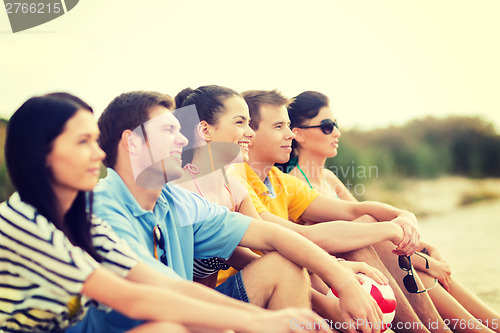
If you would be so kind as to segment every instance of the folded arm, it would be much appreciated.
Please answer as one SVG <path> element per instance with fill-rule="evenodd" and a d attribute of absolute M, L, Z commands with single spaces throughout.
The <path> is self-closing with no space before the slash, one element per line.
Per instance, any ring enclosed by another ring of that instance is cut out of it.
<path fill-rule="evenodd" d="M 362 202 L 352 202 L 331 198 L 320 194 L 303 213 L 302 218 L 307 221 L 313 223 L 340 220 L 351 221 L 363 215 L 370 215 L 379 221 L 389 221 L 398 225 L 404 230 L 404 238 L 397 248 L 398 254 L 412 254 L 419 247 L 420 236 L 415 215 L 407 211 L 399 209 L 389 205 L 377 202 L 370 201 Z"/>

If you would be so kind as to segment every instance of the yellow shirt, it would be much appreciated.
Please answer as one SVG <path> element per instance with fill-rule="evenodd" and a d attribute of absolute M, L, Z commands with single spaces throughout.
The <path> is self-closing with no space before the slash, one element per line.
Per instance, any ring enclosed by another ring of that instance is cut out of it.
<path fill-rule="evenodd" d="M 229 173 L 239 179 L 247 188 L 249 194 L 256 209 L 259 214 L 266 211 L 285 219 L 290 220 L 297 221 L 310 204 L 318 197 L 319 192 L 311 188 L 303 181 L 293 176 L 284 173 L 274 166 L 268 174 L 268 181 L 272 192 L 247 163 L 232 164 L 229 169 Z M 221 284 L 229 277 L 234 275 L 237 271 L 231 267 L 228 271 L 219 271 L 217 285 Z"/>

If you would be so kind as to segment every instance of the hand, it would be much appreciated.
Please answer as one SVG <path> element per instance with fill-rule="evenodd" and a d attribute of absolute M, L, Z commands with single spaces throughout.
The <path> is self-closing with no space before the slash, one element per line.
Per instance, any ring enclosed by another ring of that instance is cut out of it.
<path fill-rule="evenodd" d="M 318 315 L 308 309 L 289 308 L 277 311 L 265 311 L 265 313 L 253 317 L 249 325 L 245 325 L 245 329 L 238 332 L 249 333 L 260 333 L 264 332 L 289 333 L 315 332 L 322 333 L 332 333 L 332 332 L 326 322 Z"/>
<path fill-rule="evenodd" d="M 363 262 L 347 261 L 341 261 L 340 263 L 346 268 L 353 272 L 354 274 L 358 273 L 362 273 L 368 276 L 378 283 L 383 285 L 387 285 L 389 281 L 385 275 L 377 269 Z M 361 276 L 356 275 L 357 280 L 362 284 L 363 280 Z"/>
<path fill-rule="evenodd" d="M 403 239 L 396 249 L 393 252 L 399 255 L 410 255 L 414 253 L 418 248 L 420 241 L 420 234 L 417 225 L 416 219 L 413 214 L 404 214 L 406 215 L 401 215 L 391 221 L 392 222 L 398 225 L 403 229 L 404 235 Z"/>
<path fill-rule="evenodd" d="M 437 260 L 431 257 L 428 257 L 429 269 L 424 271 L 433 277 L 438 279 L 438 280 L 445 290 L 449 291 L 450 293 L 451 272 L 449 264 L 446 262 Z"/>
<path fill-rule="evenodd" d="M 338 287 L 337 291 L 339 296 L 339 300 L 341 313 L 344 322 L 348 323 L 348 332 L 353 333 L 357 331 L 361 331 L 364 333 L 380 333 L 382 318 L 382 313 L 379 307 L 373 298 L 364 290 L 356 279 L 352 279 Z"/>

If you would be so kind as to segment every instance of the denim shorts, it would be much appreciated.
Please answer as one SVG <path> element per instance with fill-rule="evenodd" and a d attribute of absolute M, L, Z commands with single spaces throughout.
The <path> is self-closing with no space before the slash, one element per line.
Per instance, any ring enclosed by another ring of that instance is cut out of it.
<path fill-rule="evenodd" d="M 214 289 L 225 295 L 230 297 L 244 302 L 249 303 L 248 295 L 245 288 L 241 274 L 241 271 L 230 277 L 223 283 Z"/>

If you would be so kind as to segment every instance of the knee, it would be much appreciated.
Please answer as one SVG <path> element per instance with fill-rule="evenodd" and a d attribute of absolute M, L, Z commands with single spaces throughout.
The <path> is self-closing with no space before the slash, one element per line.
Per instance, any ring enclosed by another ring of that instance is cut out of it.
<path fill-rule="evenodd" d="M 263 256 L 259 261 L 262 260 L 263 267 L 269 271 L 267 272 L 272 272 L 281 278 L 286 275 L 288 279 L 293 273 L 297 277 L 305 280 L 305 282 L 310 284 L 310 281 L 308 271 L 302 267 L 294 263 L 288 259 L 284 257 L 277 252 L 272 252 Z"/>

